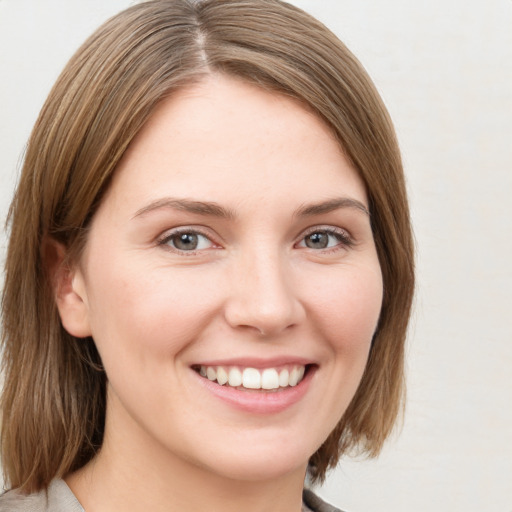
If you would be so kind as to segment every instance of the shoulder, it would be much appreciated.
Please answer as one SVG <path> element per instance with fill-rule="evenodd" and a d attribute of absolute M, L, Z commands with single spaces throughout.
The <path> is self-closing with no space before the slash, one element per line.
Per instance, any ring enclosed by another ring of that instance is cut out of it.
<path fill-rule="evenodd" d="M 47 490 L 43 490 L 29 495 L 22 494 L 16 490 L 9 491 L 0 496 L 0 512 L 85 512 L 69 488 L 63 480 L 53 480 Z"/>
<path fill-rule="evenodd" d="M 303 502 L 306 507 L 306 511 L 317 512 L 342 512 L 341 510 L 325 502 L 309 489 L 304 489 L 303 494 Z"/>
<path fill-rule="evenodd" d="M 28 495 L 24 495 L 15 490 L 7 492 L 0 496 L 0 512 L 42 512 L 48 510 L 48 501 L 46 492 L 44 491 Z"/>

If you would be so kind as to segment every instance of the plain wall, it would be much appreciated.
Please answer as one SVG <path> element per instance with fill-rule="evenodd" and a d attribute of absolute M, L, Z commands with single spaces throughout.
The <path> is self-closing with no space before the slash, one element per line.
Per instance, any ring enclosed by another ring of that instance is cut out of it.
<path fill-rule="evenodd" d="M 403 427 L 376 461 L 346 460 L 331 474 L 320 494 L 339 507 L 352 512 L 425 512 L 433 510 L 452 512 L 512 512 L 512 168 L 512 0 L 431 0 L 427 2 L 396 0 L 294 0 L 296 4 L 320 18 L 355 52 L 373 77 L 394 119 L 405 161 L 418 249 L 418 290 L 408 349 L 408 404 Z M 25 144 L 40 107 L 62 67 L 81 42 L 106 18 L 134 2 L 127 0 L 0 0 L 0 220 L 4 221 Z M 5 254 L 5 238 L 1 238 L 1 258 Z"/>

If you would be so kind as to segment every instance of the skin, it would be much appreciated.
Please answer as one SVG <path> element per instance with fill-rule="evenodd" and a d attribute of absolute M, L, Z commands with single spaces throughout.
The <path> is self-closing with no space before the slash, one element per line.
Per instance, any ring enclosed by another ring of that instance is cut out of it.
<path fill-rule="evenodd" d="M 56 297 L 63 324 L 75 337 L 94 336 L 108 376 L 107 417 L 104 446 L 95 459 L 65 480 L 88 512 L 117 511 L 300 511 L 303 481 L 309 457 L 318 449 L 344 413 L 360 382 L 380 312 L 383 282 L 370 226 L 365 188 L 324 122 L 296 101 L 231 78 L 214 75 L 162 102 L 128 150 L 93 221 L 85 251 L 74 269 L 60 278 Z M 193 365 L 235 358 L 259 363 L 301 359 L 309 363 L 308 383 L 299 400 L 275 413 L 244 411 L 212 394 Z M 174 230 L 201 233 L 197 250 L 178 249 Z M 189 201 L 215 203 L 215 208 L 191 211 Z M 312 232 L 327 242 L 327 247 L 310 246 Z M 306 208 L 323 203 L 323 208 Z"/>

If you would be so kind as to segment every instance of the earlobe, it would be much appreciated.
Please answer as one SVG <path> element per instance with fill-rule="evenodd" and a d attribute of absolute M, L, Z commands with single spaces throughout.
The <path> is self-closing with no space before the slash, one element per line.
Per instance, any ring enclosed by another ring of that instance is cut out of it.
<path fill-rule="evenodd" d="M 60 243 L 52 239 L 46 241 L 44 245 L 45 265 L 49 274 L 55 300 L 63 326 L 69 334 L 81 338 L 92 336 L 89 321 L 89 313 L 85 283 L 83 274 L 78 265 L 70 263 L 67 257 L 67 249 Z"/>

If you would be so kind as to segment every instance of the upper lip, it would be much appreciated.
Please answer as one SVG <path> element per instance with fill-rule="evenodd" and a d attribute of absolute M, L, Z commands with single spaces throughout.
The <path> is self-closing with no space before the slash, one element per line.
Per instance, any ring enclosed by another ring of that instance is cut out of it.
<path fill-rule="evenodd" d="M 293 356 L 281 356 L 277 357 L 268 358 L 246 357 L 241 357 L 221 359 L 212 359 L 199 361 L 190 366 L 205 366 L 244 367 L 249 367 L 257 369 L 273 368 L 288 365 L 302 365 L 304 366 L 314 364 L 313 360 L 308 358 Z"/>

